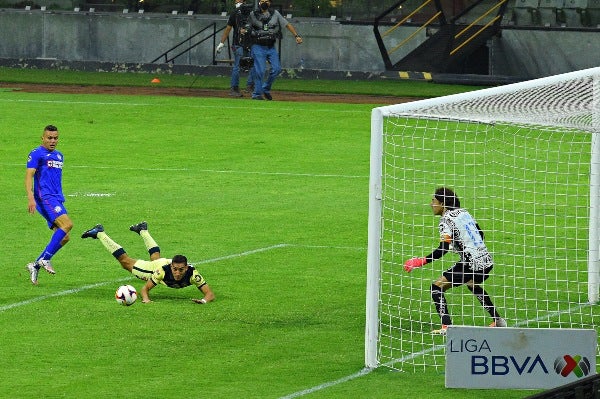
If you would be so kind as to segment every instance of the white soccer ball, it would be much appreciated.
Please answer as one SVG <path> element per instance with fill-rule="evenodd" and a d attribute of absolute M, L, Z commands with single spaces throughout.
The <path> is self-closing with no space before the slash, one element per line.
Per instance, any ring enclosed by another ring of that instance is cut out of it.
<path fill-rule="evenodd" d="M 116 301 L 122 305 L 127 306 L 134 304 L 137 299 L 137 292 L 135 288 L 131 285 L 123 285 L 116 290 L 115 295 Z"/>

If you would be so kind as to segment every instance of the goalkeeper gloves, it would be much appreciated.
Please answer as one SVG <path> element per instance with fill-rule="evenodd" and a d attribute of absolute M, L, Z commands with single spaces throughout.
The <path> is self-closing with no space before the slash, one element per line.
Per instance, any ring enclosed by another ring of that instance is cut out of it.
<path fill-rule="evenodd" d="M 224 46 L 224 44 L 223 43 L 219 43 L 216 48 L 216 52 L 219 53 L 220 53 Z"/>
<path fill-rule="evenodd" d="M 408 260 L 404 263 L 404 269 L 406 272 L 410 272 L 414 269 L 421 267 L 425 264 L 427 263 L 426 258 L 424 257 L 416 257 Z"/>

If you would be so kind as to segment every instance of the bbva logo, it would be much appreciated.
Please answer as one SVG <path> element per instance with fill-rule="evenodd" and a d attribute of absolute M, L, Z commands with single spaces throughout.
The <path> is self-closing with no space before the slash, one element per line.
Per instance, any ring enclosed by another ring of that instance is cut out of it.
<path fill-rule="evenodd" d="M 590 373 L 591 366 L 589 361 L 587 358 L 580 355 L 571 356 L 569 355 L 565 355 L 557 358 L 554 363 L 554 368 L 557 374 L 559 374 L 564 377 L 566 377 L 572 373 L 576 375 L 579 378 L 586 376 Z"/>

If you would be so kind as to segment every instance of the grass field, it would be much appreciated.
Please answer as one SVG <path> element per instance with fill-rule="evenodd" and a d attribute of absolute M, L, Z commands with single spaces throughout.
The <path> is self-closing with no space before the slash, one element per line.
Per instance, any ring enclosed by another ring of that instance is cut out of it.
<path fill-rule="evenodd" d="M 363 372 L 370 117 L 371 105 L 235 101 L 218 99 L 87 95 L 36 94 L 2 91 L 0 97 L 3 158 L 0 163 L 5 211 L 0 231 L 8 246 L 5 269 L 7 284 L 0 298 L 0 324 L 5 335 L 0 350 L 0 366 L 5 376 L 0 388 L 0 397 L 31 398 L 180 397 L 251 398 L 448 398 L 523 398 L 529 391 L 445 390 L 444 375 L 434 371 L 412 374 L 381 369 Z M 182 252 L 197 266 L 217 295 L 217 301 L 206 306 L 194 305 L 189 298 L 198 296 L 192 288 L 177 290 L 159 287 L 152 291 L 154 303 L 120 307 L 113 298 L 115 288 L 126 282 L 141 287 L 96 240 L 78 238 L 82 232 L 99 222 L 133 257 L 146 257 L 142 240 L 127 227 L 145 219 L 166 257 Z M 29 216 L 23 184 L 26 156 L 39 143 L 42 127 L 50 122 L 60 127 L 59 149 L 65 154 L 64 185 L 67 208 L 75 224 L 70 243 L 54 257 L 56 276 L 40 273 L 40 286 L 32 286 L 23 267 L 40 253 L 50 236 L 40 215 Z"/>
<path fill-rule="evenodd" d="M 145 73 L 127 73 L 87 72 L 68 70 L 54 70 L 20 69 L 0 67 L 0 82 L 11 83 L 46 83 L 88 86 L 92 85 L 109 86 L 125 86 L 136 87 L 151 86 L 150 82 L 154 76 L 160 78 L 160 87 L 216 89 L 228 90 L 230 83 L 229 76 L 199 76 L 166 74 L 152 75 Z M 431 82 L 394 79 L 374 79 L 366 81 L 356 80 L 327 80 L 287 79 L 277 79 L 274 89 L 274 94 L 278 91 L 288 91 L 314 93 L 372 95 L 422 98 L 435 97 L 463 92 L 481 88 L 476 86 L 441 84 Z"/>

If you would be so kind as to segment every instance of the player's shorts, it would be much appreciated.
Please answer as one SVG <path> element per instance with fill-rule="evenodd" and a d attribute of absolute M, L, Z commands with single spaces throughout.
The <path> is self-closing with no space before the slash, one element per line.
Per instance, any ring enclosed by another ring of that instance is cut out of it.
<path fill-rule="evenodd" d="M 447 270 L 442 275 L 451 283 L 453 287 L 462 285 L 472 280 L 476 284 L 480 284 L 488 278 L 493 266 L 490 266 L 482 270 L 473 271 L 467 263 L 462 262 L 458 262 L 451 268 Z"/>
<path fill-rule="evenodd" d="M 40 199 L 36 199 L 36 208 L 39 213 L 46 219 L 48 226 L 51 230 L 55 226 L 54 221 L 60 216 L 68 213 L 62 202 L 52 199 L 54 198 Z"/>
<path fill-rule="evenodd" d="M 146 281 L 153 275 L 154 271 L 170 263 L 169 259 L 161 258 L 152 261 L 140 259 L 136 261 L 132 269 L 132 274 L 136 277 L 142 280 Z"/>

